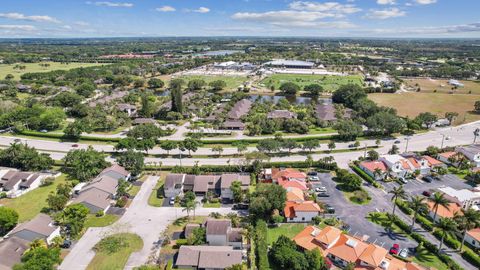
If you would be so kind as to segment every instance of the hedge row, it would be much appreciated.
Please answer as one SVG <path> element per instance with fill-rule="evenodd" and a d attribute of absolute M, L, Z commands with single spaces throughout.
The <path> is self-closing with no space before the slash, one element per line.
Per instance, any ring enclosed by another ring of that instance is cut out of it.
<path fill-rule="evenodd" d="M 449 234 L 447 234 L 444 239 L 444 243 L 451 248 L 456 250 L 460 248 L 461 243 L 456 239 L 456 237 Z M 432 234 L 439 240 L 441 240 L 443 232 L 439 230 L 435 230 Z"/>
<path fill-rule="evenodd" d="M 439 254 L 439 251 L 437 246 L 433 244 L 426 240 L 423 236 L 418 233 L 414 232 L 411 232 L 409 226 L 404 222 L 397 217 L 399 216 L 395 216 L 394 221 L 394 223 L 406 233 L 410 235 L 413 239 L 419 243 L 419 244 L 422 243 L 425 248 L 430 252 L 435 255 L 451 269 L 454 270 L 462 270 L 463 268 L 455 262 L 452 258 L 445 254 Z"/>
<path fill-rule="evenodd" d="M 419 214 L 416 218 L 416 223 L 420 224 L 421 227 L 428 231 L 432 231 L 434 226 L 432 222 L 427 218 Z M 397 205 L 400 210 L 406 214 L 410 216 L 411 215 L 414 213 L 413 209 L 412 209 L 408 206 L 407 202 L 401 200 L 397 200 Z"/>
<path fill-rule="evenodd" d="M 463 258 L 472 264 L 479 268 L 480 268 L 480 257 L 478 254 L 471 250 L 466 250 L 461 254 Z"/>
<path fill-rule="evenodd" d="M 399 209 L 407 215 L 412 215 L 414 211 L 410 208 L 409 207 L 407 202 L 403 200 L 397 200 L 396 203 Z"/>
<path fill-rule="evenodd" d="M 351 168 L 354 171 L 362 178 L 366 181 L 371 184 L 375 187 L 377 188 L 381 188 L 382 186 L 374 179 L 369 175 L 362 170 L 362 169 L 355 165 L 352 165 Z"/>
<path fill-rule="evenodd" d="M 267 229 L 267 225 L 265 221 L 263 220 L 258 220 L 255 229 L 257 248 L 256 246 L 257 256 L 257 261 L 258 269 L 261 270 L 268 270 L 270 269 L 268 257 L 268 252 Z"/>
<path fill-rule="evenodd" d="M 334 140 L 339 139 L 337 135 L 321 135 L 317 136 L 309 136 L 299 137 L 287 138 L 298 142 L 304 142 L 310 140 Z M 239 141 L 238 139 L 228 139 L 216 140 L 208 139 L 204 139 L 200 141 L 205 144 L 230 144 L 235 143 Z M 242 142 L 249 143 L 253 143 L 251 144 L 257 143 L 260 141 L 264 140 L 264 138 L 254 138 L 250 139 L 241 139 Z"/>

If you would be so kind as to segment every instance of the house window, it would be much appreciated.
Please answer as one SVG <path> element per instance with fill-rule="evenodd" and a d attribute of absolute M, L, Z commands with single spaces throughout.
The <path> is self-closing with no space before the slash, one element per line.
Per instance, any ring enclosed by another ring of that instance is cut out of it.
<path fill-rule="evenodd" d="M 305 217 L 302 217 L 302 221 L 306 220 L 305 219 Z"/>

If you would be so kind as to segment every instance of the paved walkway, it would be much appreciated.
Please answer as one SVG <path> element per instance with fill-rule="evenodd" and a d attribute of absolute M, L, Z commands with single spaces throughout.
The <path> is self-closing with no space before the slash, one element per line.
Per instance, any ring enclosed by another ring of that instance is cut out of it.
<path fill-rule="evenodd" d="M 149 176 L 143 185 L 124 215 L 115 223 L 109 226 L 100 228 L 89 228 L 79 241 L 73 247 L 71 251 L 60 265 L 59 269 L 70 270 L 81 270 L 86 269 L 88 265 L 95 255 L 92 249 L 101 239 L 109 235 L 121 232 L 127 232 L 134 233 L 140 236 L 144 243 L 142 250 L 132 253 L 126 265 L 125 269 L 131 269 L 144 264 L 159 251 L 160 235 L 167 227 L 172 222 L 176 219 L 187 215 L 180 208 L 168 207 L 153 207 L 148 204 L 148 199 L 156 184 L 159 178 L 156 176 Z M 218 212 L 222 214 L 226 214 L 233 211 L 228 208 L 198 208 L 195 215 L 207 215 L 212 212 Z"/>

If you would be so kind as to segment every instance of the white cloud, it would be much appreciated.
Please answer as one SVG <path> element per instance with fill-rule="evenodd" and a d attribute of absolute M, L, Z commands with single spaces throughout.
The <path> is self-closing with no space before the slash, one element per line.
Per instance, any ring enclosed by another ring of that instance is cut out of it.
<path fill-rule="evenodd" d="M 134 4 L 133 3 L 119 2 L 115 2 L 103 1 L 91 2 L 89 1 L 85 3 L 98 6 L 115 7 L 123 7 L 130 8 L 134 6 Z"/>
<path fill-rule="evenodd" d="M 395 0 L 377 0 L 377 4 L 382 5 L 392 5 L 396 4 Z"/>
<path fill-rule="evenodd" d="M 389 8 L 391 9 L 387 9 L 379 10 L 371 9 L 366 15 L 365 17 L 371 19 L 381 19 L 381 20 L 385 19 L 398 17 L 402 17 L 406 15 L 406 12 L 397 8 Z"/>
<path fill-rule="evenodd" d="M 361 11 L 361 9 L 352 4 L 341 4 L 337 2 L 330 2 L 320 3 L 316 2 L 298 1 L 290 3 L 289 7 L 290 9 L 303 11 L 322 12 L 330 12 L 342 14 L 350 14 L 355 13 Z"/>
<path fill-rule="evenodd" d="M 29 31 L 33 31 L 37 29 L 34 26 L 30 25 L 0 25 L 0 29 L 3 30 L 12 30 Z"/>
<path fill-rule="evenodd" d="M 426 5 L 433 4 L 437 2 L 437 0 L 414 0 L 415 3 L 422 5 Z"/>
<path fill-rule="evenodd" d="M 210 12 L 210 9 L 206 7 L 200 7 L 197 9 L 193 10 L 193 12 L 202 13 L 206 13 Z"/>
<path fill-rule="evenodd" d="M 83 21 L 77 21 L 76 20 L 75 25 L 80 26 L 88 26 L 91 25 L 87 22 Z"/>
<path fill-rule="evenodd" d="M 41 22 L 60 23 L 60 21 L 52 17 L 44 15 L 33 15 L 29 16 L 19 13 L 13 12 L 15 13 L 0 13 L 0 17 L 3 18 L 11 19 L 16 20 L 21 20 L 30 21 Z"/>
<path fill-rule="evenodd" d="M 170 6 L 164 6 L 162 7 L 157 8 L 154 10 L 161 12 L 173 12 L 177 10 L 174 7 Z"/>
<path fill-rule="evenodd" d="M 442 26 L 430 27 L 422 27 L 408 28 L 390 29 L 392 28 L 386 29 L 374 29 L 368 32 L 376 34 L 388 34 L 406 36 L 436 35 L 436 36 L 456 34 L 467 33 L 480 32 L 480 22 L 476 22 L 478 23 L 474 23 L 459 25 Z"/>
<path fill-rule="evenodd" d="M 305 27 L 315 27 L 322 28 L 326 27 L 339 28 L 350 28 L 355 26 L 348 22 L 341 21 L 339 22 L 325 22 L 319 21 L 320 19 L 336 17 L 336 15 L 327 13 L 316 12 L 298 11 L 289 10 L 287 11 L 273 11 L 262 13 L 237 13 L 232 16 L 232 19 L 249 21 L 262 22 L 278 26 Z"/>

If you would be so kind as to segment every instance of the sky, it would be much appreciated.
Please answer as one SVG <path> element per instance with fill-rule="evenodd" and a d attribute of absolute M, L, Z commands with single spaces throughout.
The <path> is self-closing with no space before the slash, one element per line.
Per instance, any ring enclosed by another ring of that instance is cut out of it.
<path fill-rule="evenodd" d="M 299 1 L 295 0 L 115 0 L 108 1 L 60 0 L 2 0 L 0 7 L 0 38 L 19 38 L 23 37 L 42 38 L 97 37 L 151 37 L 174 36 L 292 36 L 325 37 L 437 38 L 480 38 L 480 0 L 330 0 L 326 1 L 312 0 Z"/>

